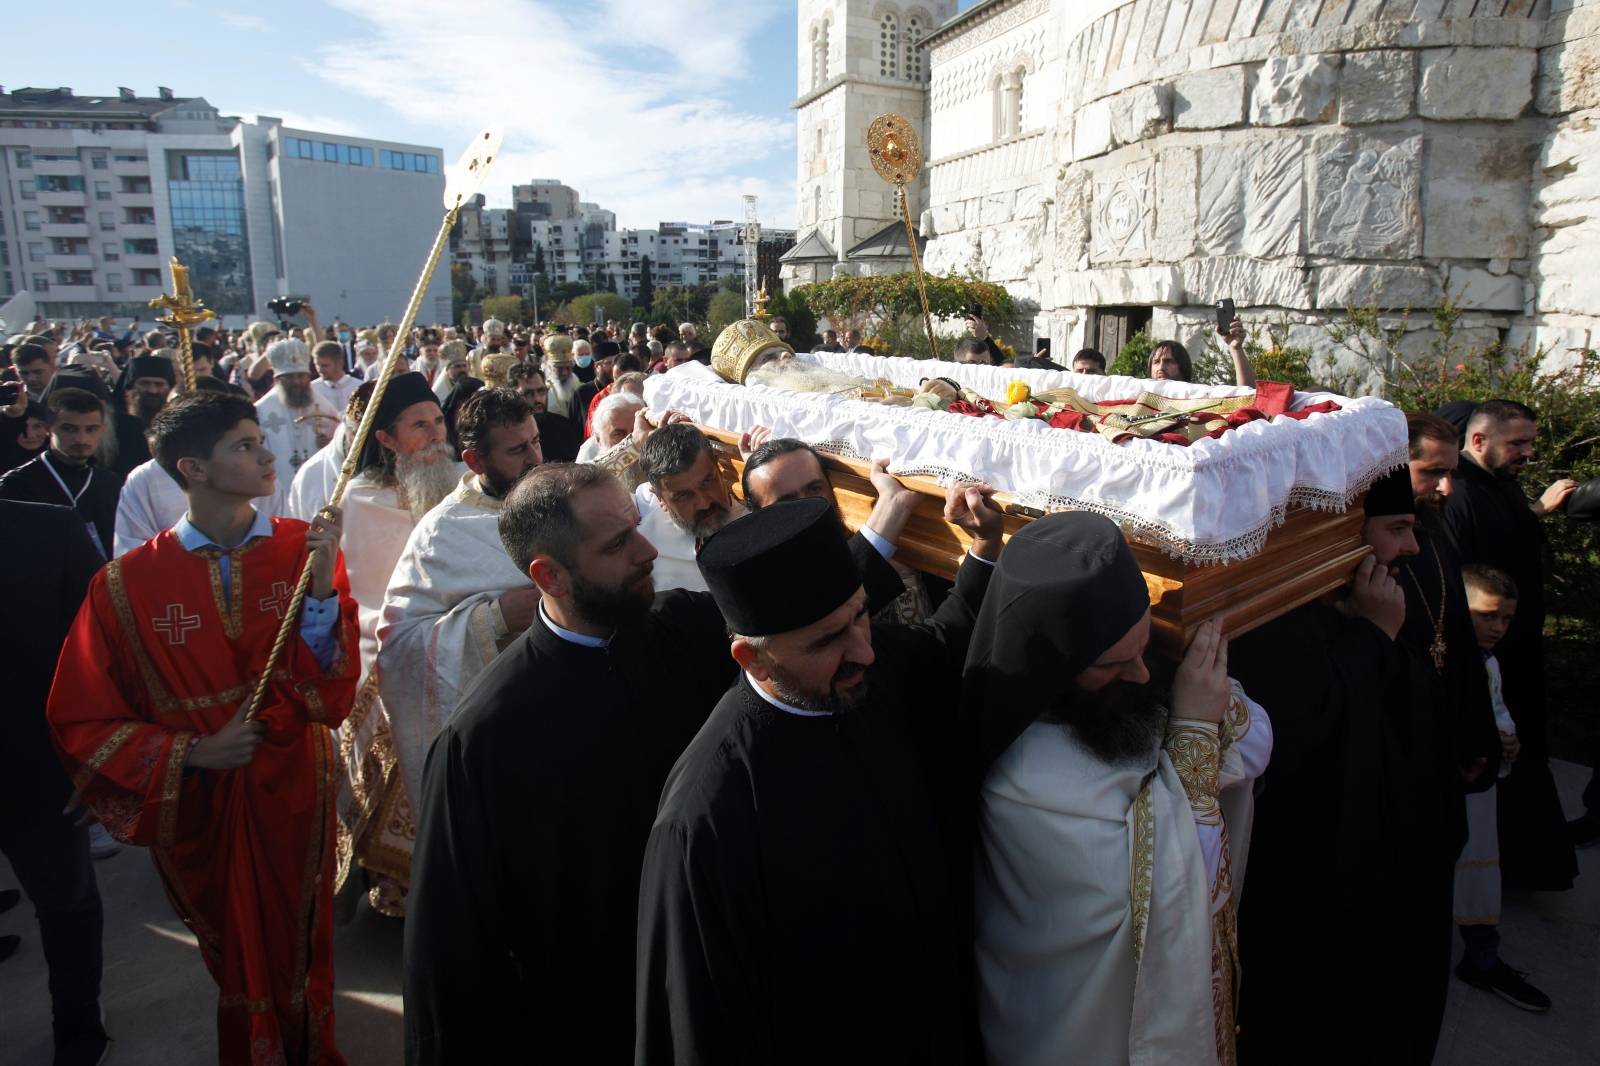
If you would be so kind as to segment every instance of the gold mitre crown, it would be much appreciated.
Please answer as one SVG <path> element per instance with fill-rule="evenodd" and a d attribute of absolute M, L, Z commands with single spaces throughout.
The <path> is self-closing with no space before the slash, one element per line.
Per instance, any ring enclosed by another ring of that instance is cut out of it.
<path fill-rule="evenodd" d="M 778 337 L 766 323 L 753 319 L 742 319 L 732 323 L 719 334 L 712 348 L 711 367 L 727 381 L 742 384 L 761 354 L 775 348 L 794 355 L 794 348 Z"/>
<path fill-rule="evenodd" d="M 446 342 L 439 346 L 441 362 L 447 364 L 456 360 L 464 360 L 468 358 L 469 350 L 465 342 L 457 340 Z"/>
<path fill-rule="evenodd" d="M 479 372 L 487 387 L 501 387 L 509 384 L 509 372 L 521 361 L 512 353 L 495 353 L 482 357 Z"/>

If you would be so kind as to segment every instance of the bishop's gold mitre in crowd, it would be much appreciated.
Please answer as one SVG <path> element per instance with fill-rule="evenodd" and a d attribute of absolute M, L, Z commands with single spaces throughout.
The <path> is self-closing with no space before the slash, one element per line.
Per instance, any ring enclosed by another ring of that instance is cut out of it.
<path fill-rule="evenodd" d="M 727 381 L 742 384 L 750 373 L 763 363 L 784 354 L 794 355 L 793 347 L 778 337 L 766 323 L 753 319 L 742 319 L 731 324 L 719 334 L 712 348 L 711 367 Z"/>

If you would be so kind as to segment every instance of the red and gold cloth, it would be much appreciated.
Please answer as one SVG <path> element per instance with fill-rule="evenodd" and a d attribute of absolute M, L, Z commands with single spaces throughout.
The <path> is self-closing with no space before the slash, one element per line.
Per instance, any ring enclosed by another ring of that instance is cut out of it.
<path fill-rule="evenodd" d="M 117 839 L 149 847 L 170 901 L 199 942 L 204 960 L 219 986 L 218 1022 L 220 1061 L 225 1064 L 343 1063 L 334 1042 L 331 890 L 334 852 L 335 746 L 332 733 L 350 709 L 358 670 L 356 609 L 340 559 L 335 580 L 340 610 L 332 664 L 325 672 L 299 634 L 291 640 L 262 705 L 265 739 L 249 766 L 228 771 L 184 770 L 184 759 L 196 741 L 230 721 L 263 668 L 306 554 L 306 523 L 275 517 L 272 536 L 255 538 L 232 550 L 210 547 L 189 552 L 170 530 L 109 564 L 95 577 L 61 654 L 47 710 L 55 742 L 84 802 Z M 229 558 L 226 589 L 221 558 Z"/>

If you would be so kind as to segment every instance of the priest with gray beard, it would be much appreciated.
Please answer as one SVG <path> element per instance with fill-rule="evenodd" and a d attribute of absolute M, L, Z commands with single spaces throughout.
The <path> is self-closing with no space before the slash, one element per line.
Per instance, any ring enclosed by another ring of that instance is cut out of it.
<path fill-rule="evenodd" d="M 377 637 L 387 587 L 415 524 L 455 489 L 465 471 L 447 440 L 444 415 L 438 399 L 421 373 L 396 374 L 384 392 L 362 455 L 359 473 L 350 485 L 343 502 L 348 542 L 343 556 L 360 622 L 361 679 L 352 711 L 341 729 L 341 753 L 346 770 L 339 806 L 342 838 L 336 891 L 342 890 L 357 866 L 364 870 L 372 905 L 383 914 L 401 916 L 414 836 L 411 813 L 395 757 L 390 724 L 380 696 Z"/>

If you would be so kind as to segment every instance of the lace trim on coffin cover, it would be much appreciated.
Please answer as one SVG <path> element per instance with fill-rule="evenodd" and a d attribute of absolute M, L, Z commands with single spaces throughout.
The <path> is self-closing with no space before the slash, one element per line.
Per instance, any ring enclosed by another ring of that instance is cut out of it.
<path fill-rule="evenodd" d="M 1405 463 L 1407 437 L 1403 413 L 1381 400 L 1334 398 L 1342 409 L 1297 420 L 1256 421 L 1187 447 L 1137 440 L 1115 445 L 1097 435 L 1053 429 L 1041 422 L 972 418 L 944 412 L 880 405 L 823 393 L 803 393 L 761 385 L 731 386 L 698 364 L 684 364 L 645 383 L 652 410 L 678 409 L 700 423 L 734 432 L 765 424 L 777 436 L 797 437 L 841 455 L 894 458 L 891 473 L 921 472 L 945 481 L 961 476 L 986 481 L 1038 510 L 1082 509 L 1118 520 L 1128 534 L 1187 561 L 1202 563 L 1242 559 L 1256 552 L 1293 505 L 1335 511 L 1346 508 L 1378 476 Z M 1199 386 L 1161 382 L 1162 391 L 1176 395 L 1238 394 L 1237 388 L 1203 392 Z M 1111 387 L 1084 376 L 1052 374 L 1085 382 L 1082 391 L 1106 399 Z M 912 360 L 874 360 L 892 366 L 899 378 L 910 378 L 920 367 Z M 961 378 L 996 368 L 930 364 Z M 1323 398 L 1321 394 L 1296 394 L 1296 406 Z M 1113 379 L 1127 395 L 1131 379 Z"/>
<path fill-rule="evenodd" d="M 1014 498 L 1019 505 L 1046 512 L 1081 510 L 1102 515 L 1118 523 L 1126 537 L 1160 549 L 1169 556 L 1202 565 L 1219 565 L 1248 558 L 1260 552 L 1272 530 L 1285 524 L 1289 505 L 1327 512 L 1343 512 L 1380 477 L 1407 464 L 1409 456 L 1404 449 L 1363 470 L 1352 483 L 1351 492 L 1338 493 L 1306 485 L 1292 488 L 1286 505 L 1273 507 L 1270 521 L 1223 542 L 1198 545 L 1178 537 L 1161 524 L 1104 501 L 1035 492 L 1015 493 Z M 956 481 L 982 481 L 970 473 L 940 466 L 920 466 L 892 471 L 899 476 L 929 477 L 945 487 Z M 868 462 L 870 458 L 860 455 L 847 441 L 832 440 L 811 443 L 817 451 Z"/>

